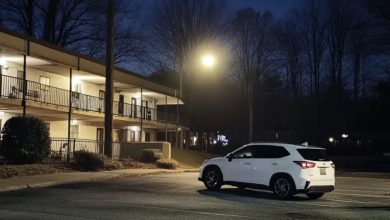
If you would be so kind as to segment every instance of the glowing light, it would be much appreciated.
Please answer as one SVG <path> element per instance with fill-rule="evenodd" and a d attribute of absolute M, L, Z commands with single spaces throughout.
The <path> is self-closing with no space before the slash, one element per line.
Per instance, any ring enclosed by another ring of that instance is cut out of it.
<path fill-rule="evenodd" d="M 347 134 L 342 134 L 341 137 L 344 138 L 348 138 L 350 136 Z"/>
<path fill-rule="evenodd" d="M 139 126 L 128 126 L 127 128 L 132 131 L 140 131 L 141 130 Z"/>
<path fill-rule="evenodd" d="M 78 123 L 78 120 L 77 119 L 73 119 L 72 121 L 71 119 L 71 124 L 74 125 Z"/>
<path fill-rule="evenodd" d="M 81 79 L 78 77 L 73 77 L 72 79 L 72 83 L 73 85 L 80 84 L 81 83 Z"/>
<path fill-rule="evenodd" d="M 333 137 L 329 137 L 329 139 L 328 139 L 330 143 L 333 143 L 334 142 L 334 138 Z"/>
<path fill-rule="evenodd" d="M 209 54 L 208 54 L 202 57 L 202 63 L 205 67 L 210 68 L 214 66 L 215 62 L 215 57 Z"/>

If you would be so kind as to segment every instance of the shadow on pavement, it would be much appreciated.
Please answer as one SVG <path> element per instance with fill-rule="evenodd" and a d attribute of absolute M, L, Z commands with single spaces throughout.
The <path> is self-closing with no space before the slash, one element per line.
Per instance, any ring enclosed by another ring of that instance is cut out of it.
<path fill-rule="evenodd" d="M 258 190 L 249 189 L 227 188 L 223 188 L 218 191 L 211 191 L 206 189 L 198 190 L 197 191 L 198 193 L 202 195 L 209 196 L 224 200 L 235 201 L 239 200 L 242 198 L 262 199 L 278 201 L 313 201 L 303 195 L 296 195 L 292 198 L 288 200 L 281 200 L 277 199 L 275 195 L 271 192 Z"/>

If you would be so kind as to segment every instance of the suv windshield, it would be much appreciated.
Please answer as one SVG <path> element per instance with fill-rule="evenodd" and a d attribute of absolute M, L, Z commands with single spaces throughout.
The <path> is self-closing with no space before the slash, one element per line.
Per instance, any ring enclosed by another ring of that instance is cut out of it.
<path fill-rule="evenodd" d="M 319 149 L 297 149 L 297 150 L 303 158 L 307 160 L 320 161 L 329 161 L 329 160 L 325 152 L 325 150 Z"/>

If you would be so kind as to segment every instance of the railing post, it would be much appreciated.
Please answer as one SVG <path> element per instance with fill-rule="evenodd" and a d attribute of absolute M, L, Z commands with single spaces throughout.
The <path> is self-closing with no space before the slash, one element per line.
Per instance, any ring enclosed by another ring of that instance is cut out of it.
<path fill-rule="evenodd" d="M 23 57 L 23 84 L 22 99 L 23 113 L 23 117 L 27 116 L 26 115 L 26 96 L 27 88 L 26 71 L 26 54 L 24 54 Z"/>
<path fill-rule="evenodd" d="M 69 148 L 70 150 L 70 138 L 71 120 L 72 102 L 72 68 L 70 68 L 69 73 L 70 75 L 69 80 L 70 78 L 69 85 L 69 99 L 68 107 L 69 105 L 68 112 L 68 135 L 67 133 L 68 139 L 68 148 L 67 163 L 71 162 L 70 161 Z"/>
<path fill-rule="evenodd" d="M 140 136 L 139 134 L 140 138 L 140 142 L 142 142 L 142 138 L 143 126 L 143 118 L 145 117 L 145 113 L 143 107 L 143 89 L 141 88 L 140 94 L 141 106 L 141 110 L 140 125 Z"/>
<path fill-rule="evenodd" d="M 2 81 L 3 76 L 2 72 L 3 68 L 2 64 L 1 66 L 0 64 L 0 98 L 2 95 L 2 85 L 3 79 Z"/>
<path fill-rule="evenodd" d="M 165 106 L 164 111 L 165 109 L 164 113 L 165 127 L 165 141 L 168 141 L 168 134 L 167 130 L 168 122 L 167 116 L 168 117 L 167 113 L 167 109 L 168 99 L 167 94 L 165 97 Z"/>

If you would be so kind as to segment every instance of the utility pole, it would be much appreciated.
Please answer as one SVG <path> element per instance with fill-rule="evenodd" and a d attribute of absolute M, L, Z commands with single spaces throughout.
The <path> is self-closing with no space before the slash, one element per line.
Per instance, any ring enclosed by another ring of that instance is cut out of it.
<path fill-rule="evenodd" d="M 114 11 L 115 7 L 114 4 L 114 0 L 107 0 L 107 24 L 106 28 L 107 33 L 106 40 L 106 72 L 105 95 L 105 106 L 104 129 L 104 151 L 105 155 L 111 158 L 112 156 L 112 146 L 113 114 L 112 105 L 113 107 L 113 82 L 112 78 L 114 66 L 113 64 L 114 46 Z"/>

